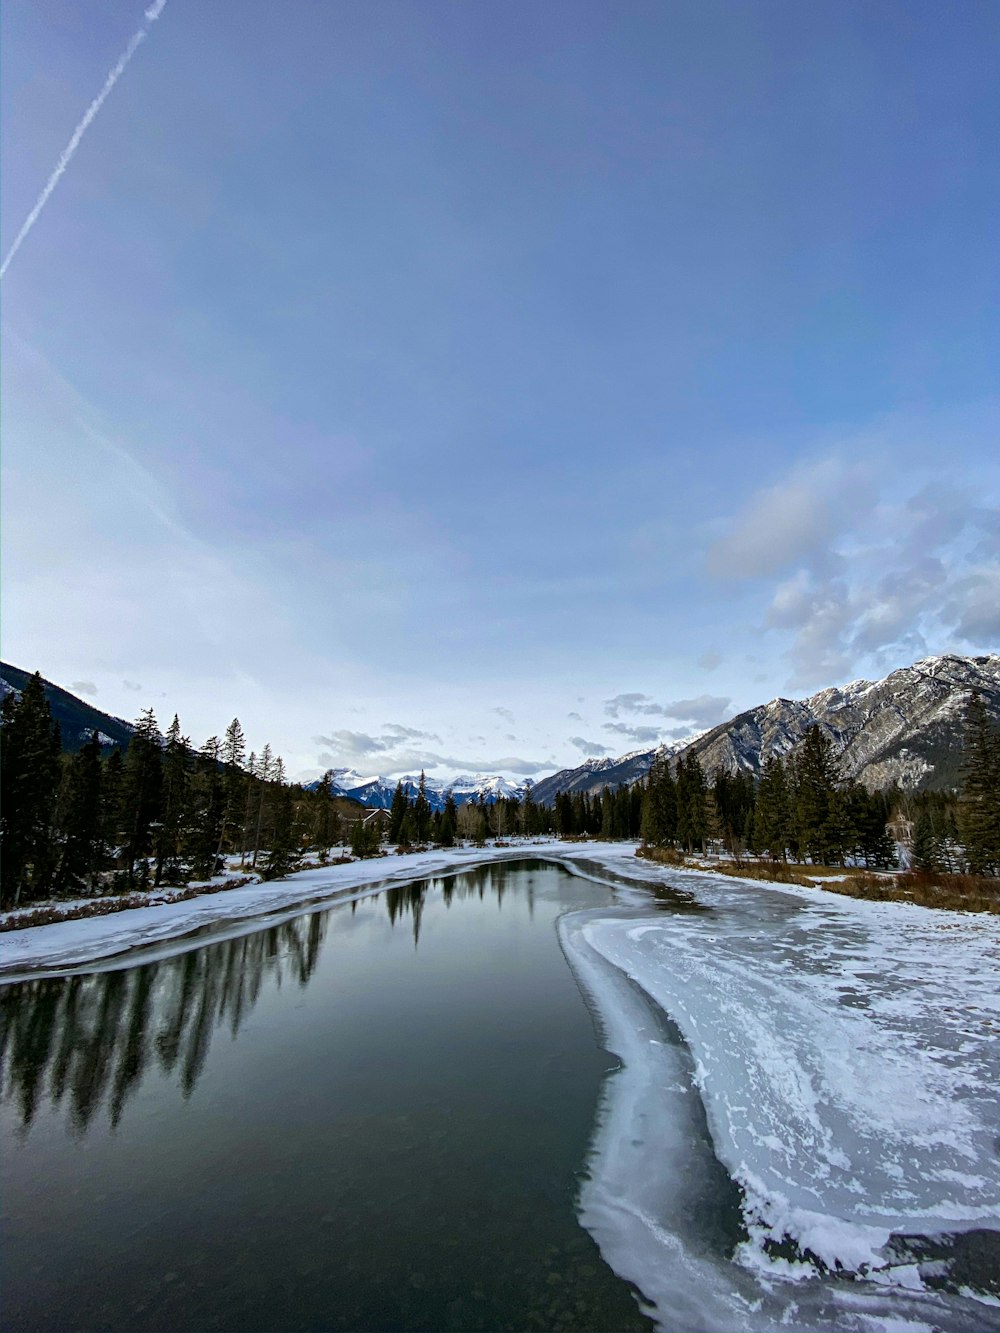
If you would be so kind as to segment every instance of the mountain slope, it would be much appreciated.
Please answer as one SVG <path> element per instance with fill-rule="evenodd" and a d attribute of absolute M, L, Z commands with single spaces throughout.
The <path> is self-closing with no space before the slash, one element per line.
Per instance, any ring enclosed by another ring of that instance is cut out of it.
<path fill-rule="evenodd" d="M 60 726 L 64 752 L 77 752 L 89 738 L 93 730 L 98 730 L 103 746 L 127 749 L 133 730 L 132 724 L 93 707 L 69 692 L 43 678 L 44 689 L 54 719 Z M 5 663 L 0 663 L 0 695 L 5 695 L 11 691 L 21 692 L 33 674 Z"/>
<path fill-rule="evenodd" d="M 964 708 L 973 693 L 981 693 L 992 716 L 1000 722 L 1000 654 L 966 657 L 950 654 L 925 658 L 878 681 L 858 680 L 842 687 L 830 687 L 802 700 L 779 698 L 746 711 L 685 744 L 635 752 L 620 759 L 591 760 L 575 769 L 565 770 L 536 784 L 535 797 L 550 805 L 559 791 L 595 791 L 644 778 L 656 756 L 694 751 L 709 775 L 719 768 L 758 775 L 765 760 L 773 755 L 785 756 L 800 744 L 810 726 L 818 725 L 834 744 L 843 778 L 859 780 L 875 790 L 896 781 L 908 789 L 954 787 L 959 781 Z"/>

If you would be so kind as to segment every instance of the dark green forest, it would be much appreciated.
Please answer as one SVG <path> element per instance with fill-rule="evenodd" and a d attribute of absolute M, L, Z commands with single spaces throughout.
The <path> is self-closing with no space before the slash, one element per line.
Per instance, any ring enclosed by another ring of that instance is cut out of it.
<path fill-rule="evenodd" d="M 559 793 L 552 809 L 533 801 L 530 783 L 523 798 L 456 805 L 449 795 L 443 810 L 432 810 L 423 775 L 412 798 L 398 785 L 389 811 L 372 812 L 334 792 L 329 774 L 311 788 L 287 781 L 282 759 L 269 746 L 249 755 L 240 721 L 195 749 L 175 716 L 164 734 L 151 709 L 139 715 L 126 750 L 103 748 L 97 731 L 74 753 L 66 753 L 39 673 L 4 698 L 0 731 L 0 903 L 7 908 L 57 897 L 125 892 L 211 879 L 231 858 L 268 879 L 289 874 L 308 854 L 324 862 L 347 841 L 354 857 L 378 855 L 384 841 L 403 849 L 521 835 L 555 834 L 565 838 L 641 839 L 649 846 L 695 852 L 710 849 L 777 860 L 887 868 L 896 864 L 895 837 L 910 844 L 917 869 L 1000 875 L 1000 734 L 978 697 L 968 704 L 959 790 L 913 794 L 895 787 L 875 792 L 840 778 L 832 742 L 815 726 L 795 753 L 767 759 L 760 777 L 719 771 L 709 779 L 693 751 L 673 762 L 655 761 L 647 781 L 597 793 Z"/>

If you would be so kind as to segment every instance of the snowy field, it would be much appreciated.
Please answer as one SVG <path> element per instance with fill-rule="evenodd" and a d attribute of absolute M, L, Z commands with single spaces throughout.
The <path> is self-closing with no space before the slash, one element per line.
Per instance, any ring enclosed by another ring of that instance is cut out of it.
<path fill-rule="evenodd" d="M 961 1291 L 961 1240 L 940 1242 L 935 1251 L 899 1239 L 1000 1232 L 1000 922 L 996 917 L 854 900 L 814 889 L 770 885 L 655 865 L 635 857 L 633 844 L 567 844 L 541 840 L 498 849 L 454 849 L 335 866 L 170 905 L 15 931 L 0 936 L 0 978 L 10 980 L 38 970 L 77 968 L 119 954 L 123 964 L 205 942 L 292 914 L 306 903 L 343 901 L 398 883 L 494 860 L 541 856 L 610 885 L 608 908 L 567 914 L 560 920 L 560 943 L 622 1068 L 606 1082 L 579 1213 L 613 1268 L 647 1294 L 662 1329 L 842 1328 L 864 1330 L 1000 1329 L 1000 1301 L 985 1288 Z M 721 1162 L 744 1226 L 735 1255 L 720 1255 L 696 1214 Z M 680 889 L 700 910 L 674 911 L 649 892 L 658 885 Z M 945 1276 L 958 1291 L 936 1291 Z"/>

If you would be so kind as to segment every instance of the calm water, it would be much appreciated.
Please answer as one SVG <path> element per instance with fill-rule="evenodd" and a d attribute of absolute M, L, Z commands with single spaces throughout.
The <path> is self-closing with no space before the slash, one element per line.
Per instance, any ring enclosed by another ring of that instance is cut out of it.
<path fill-rule="evenodd" d="M 554 922 L 565 909 L 606 904 L 610 892 L 548 864 L 523 862 L 387 890 L 377 897 L 297 916 L 283 924 L 130 968 L 0 987 L 2 1057 L 2 1177 L 3 1326 L 8 1329 L 650 1329 L 630 1288 L 613 1274 L 576 1220 L 573 1204 L 609 1059 L 558 944 Z"/>

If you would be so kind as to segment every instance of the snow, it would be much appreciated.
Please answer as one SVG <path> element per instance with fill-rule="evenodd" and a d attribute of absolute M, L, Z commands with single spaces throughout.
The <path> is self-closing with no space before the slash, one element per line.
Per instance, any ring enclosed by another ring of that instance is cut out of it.
<path fill-rule="evenodd" d="M 134 909 L 0 933 L 0 982 L 22 979 L 28 973 L 81 967 L 128 953 L 124 965 L 130 966 L 138 959 L 130 952 L 153 945 L 164 946 L 161 952 L 178 952 L 204 944 L 203 934 L 184 940 L 193 932 L 212 931 L 213 938 L 240 933 L 251 919 L 267 919 L 312 903 L 345 901 L 396 884 L 495 859 L 522 858 L 527 855 L 558 853 L 562 845 L 553 839 L 511 840 L 506 848 L 459 848 L 376 858 L 299 872 L 287 878 L 203 895 L 180 902 Z"/>
<path fill-rule="evenodd" d="M 332 866 L 175 904 L 11 932 L 0 936 L 0 979 L 13 980 L 39 970 L 82 968 L 118 955 L 122 967 L 148 956 L 200 947 L 208 929 L 216 939 L 292 915 L 305 904 L 344 901 L 399 883 L 497 859 L 542 857 L 609 886 L 608 906 L 567 913 L 559 921 L 560 943 L 620 1068 L 606 1080 L 577 1211 L 610 1265 L 645 1294 L 662 1329 L 1000 1329 L 998 1306 L 986 1293 L 952 1294 L 928 1288 L 937 1269 L 891 1247 L 890 1238 L 1000 1228 L 1000 1039 L 1000 919 L 993 917 L 855 900 L 814 888 L 779 886 L 660 866 L 634 857 L 634 846 L 537 839 L 499 848 L 457 848 Z M 733 1226 L 729 1250 L 708 1238 L 721 1189 L 743 1229 Z M 657 886 L 681 894 L 680 903 L 654 899 Z"/>

